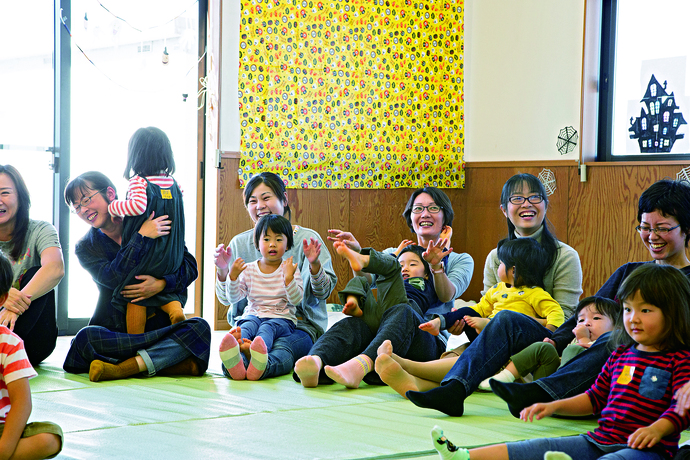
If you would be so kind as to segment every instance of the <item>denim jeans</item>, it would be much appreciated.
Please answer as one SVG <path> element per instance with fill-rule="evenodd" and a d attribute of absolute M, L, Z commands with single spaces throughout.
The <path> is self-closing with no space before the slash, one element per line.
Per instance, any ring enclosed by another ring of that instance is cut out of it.
<path fill-rule="evenodd" d="M 592 386 L 604 365 L 610 356 L 612 351 L 608 342 L 612 332 L 607 332 L 598 338 L 590 348 L 577 355 L 563 365 L 552 375 L 534 381 L 555 400 L 567 398 L 582 393 Z"/>
<path fill-rule="evenodd" d="M 148 372 L 148 376 L 153 376 L 158 372 L 182 361 L 192 355 L 192 353 L 179 345 L 176 341 L 171 338 L 165 338 L 146 349 L 138 350 L 137 354 L 141 356 L 146 366 Z"/>
<path fill-rule="evenodd" d="M 542 459 L 546 451 L 554 451 L 563 452 L 569 455 L 574 459 L 583 460 L 603 459 L 608 460 L 664 460 L 663 450 L 633 449 L 619 444 L 606 446 L 595 443 L 582 434 L 576 436 L 535 439 L 511 443 L 507 443 L 508 452 L 510 460 L 523 460 Z"/>
<path fill-rule="evenodd" d="M 428 361 L 437 359 L 445 349 L 445 344 L 443 340 L 419 329 L 418 325 L 426 321 L 419 312 L 408 304 L 401 304 L 392 307 L 384 312 L 378 331 L 374 335 L 363 319 L 356 317 L 347 317 L 334 324 L 326 333 L 321 336 L 308 353 L 319 356 L 324 364 L 333 366 L 341 364 L 361 354 L 368 356 L 372 361 L 376 360 L 378 347 L 386 340 L 391 340 L 394 352 L 400 356 L 416 361 Z M 370 373 L 364 378 L 365 382 L 372 384 L 383 384 L 375 373 Z M 319 378 L 319 383 L 326 383 L 330 381 L 323 370 Z"/>
<path fill-rule="evenodd" d="M 242 338 L 251 340 L 260 335 L 264 341 L 269 352 L 272 350 L 274 342 L 276 338 L 288 336 L 294 332 L 296 327 L 295 323 L 288 319 L 282 318 L 261 318 L 253 315 L 249 315 L 239 320 L 237 324 L 241 329 Z"/>
<path fill-rule="evenodd" d="M 451 369 L 444 378 L 442 384 L 452 379 L 456 380 L 463 384 L 468 395 L 477 389 L 482 380 L 492 376 L 497 372 L 509 361 L 510 357 L 523 349 L 532 343 L 540 341 L 551 336 L 551 331 L 540 324 L 534 319 L 523 314 L 507 310 L 503 310 L 497 313 L 477 337 L 459 357 Z"/>
<path fill-rule="evenodd" d="M 284 375 L 292 371 L 296 361 L 308 353 L 313 344 L 311 337 L 304 331 L 300 329 L 296 329 L 292 334 L 284 337 L 277 338 L 273 344 L 273 348 L 268 354 L 268 358 L 266 367 L 261 379 Z M 228 372 L 223 364 L 222 369 L 226 377 L 230 377 Z M 249 364 L 245 360 L 245 366 Z"/>

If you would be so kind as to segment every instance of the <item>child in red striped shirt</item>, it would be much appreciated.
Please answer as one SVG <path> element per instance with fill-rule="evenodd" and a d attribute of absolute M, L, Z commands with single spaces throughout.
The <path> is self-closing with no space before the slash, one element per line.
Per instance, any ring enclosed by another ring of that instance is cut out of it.
<path fill-rule="evenodd" d="M 297 322 L 296 307 L 302 300 L 304 288 L 299 269 L 291 257 L 283 261 L 284 253 L 293 247 L 293 230 L 289 220 L 280 215 L 270 214 L 260 218 L 255 227 L 254 234 L 254 244 L 261 254 L 261 259 L 245 265 L 244 259 L 237 257 L 230 268 L 227 290 L 230 301 L 234 304 L 247 297 L 247 305 L 241 318 L 237 323 L 236 332 L 229 332 L 223 339 L 220 346 L 220 356 L 229 375 L 233 380 L 260 380 L 266 367 L 267 355 L 277 338 L 291 335 L 295 331 Z M 249 357 L 241 353 L 239 343 L 250 343 Z"/>
<path fill-rule="evenodd" d="M 27 423 L 32 408 L 30 387 L 28 380 L 37 375 L 30 363 L 26 354 L 22 340 L 5 326 L 0 326 L 0 458 L 20 458 L 35 459 L 52 458 L 62 450 L 63 436 L 60 426 L 50 422 L 37 422 Z M 12 263 L 0 252 L 0 307 L 7 300 L 13 279 Z"/>
<path fill-rule="evenodd" d="M 644 264 L 628 276 L 620 287 L 616 296 L 623 305 L 623 314 L 619 317 L 612 341 L 620 345 L 612 354 L 592 387 L 584 393 L 567 399 L 535 404 L 522 410 L 520 418 L 525 421 L 537 420 L 553 414 L 577 416 L 601 413 L 598 428 L 583 435 L 559 438 L 546 438 L 489 446 L 470 450 L 459 448 L 450 443 L 438 426 L 432 430 L 432 440 L 442 459 L 464 460 L 501 459 L 517 460 L 538 458 L 566 460 L 574 458 L 579 460 L 600 459 L 630 459 L 659 460 L 673 458 L 678 448 L 680 433 L 690 425 L 690 414 L 676 407 L 675 399 L 678 392 L 690 379 L 690 283 L 683 273 L 670 265 Z"/>
<path fill-rule="evenodd" d="M 171 175 L 175 170 L 175 164 L 169 139 L 163 131 L 155 127 L 139 128 L 130 139 L 128 149 L 128 159 L 124 175 L 130 181 L 125 200 L 113 200 L 108 207 L 109 213 L 115 218 L 124 218 L 121 244 L 124 248 L 129 240 L 135 237 L 144 222 L 156 216 L 168 216 L 168 233 L 154 240 L 154 248 L 148 251 L 136 270 L 127 277 L 114 291 L 113 306 L 126 314 L 126 329 L 129 334 L 144 333 L 147 316 L 147 307 L 161 309 L 169 315 L 172 325 L 186 319 L 182 308 L 187 298 L 186 288 L 179 290 L 166 287 L 160 292 L 148 298 L 141 298 L 131 301 L 124 297 L 121 292 L 125 286 L 137 283 L 145 278 L 139 275 L 147 275 L 162 281 L 166 276 L 178 272 L 183 262 L 185 246 L 184 241 L 185 228 L 184 210 L 181 189 Z"/>

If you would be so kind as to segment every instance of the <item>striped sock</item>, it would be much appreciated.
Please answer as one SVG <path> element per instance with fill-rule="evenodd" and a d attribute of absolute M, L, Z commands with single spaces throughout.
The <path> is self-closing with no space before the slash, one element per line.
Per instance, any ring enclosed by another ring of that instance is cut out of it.
<path fill-rule="evenodd" d="M 259 380 L 262 376 L 266 368 L 267 362 L 267 348 L 263 339 L 258 335 L 252 342 L 250 347 L 251 359 L 247 371 L 247 380 Z"/>
<path fill-rule="evenodd" d="M 221 359 L 232 380 L 244 380 L 246 377 L 246 370 L 241 356 L 240 355 L 240 348 L 238 343 L 234 336 L 228 332 L 222 340 L 219 350 Z"/>

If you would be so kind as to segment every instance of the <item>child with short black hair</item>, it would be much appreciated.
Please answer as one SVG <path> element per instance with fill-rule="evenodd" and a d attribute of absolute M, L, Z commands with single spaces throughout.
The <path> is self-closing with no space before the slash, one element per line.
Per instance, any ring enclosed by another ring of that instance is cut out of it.
<path fill-rule="evenodd" d="M 282 216 L 274 214 L 262 216 L 257 223 L 254 230 L 254 243 L 263 257 L 258 260 L 245 265 L 243 258 L 236 258 L 230 268 L 227 289 L 228 297 L 233 304 L 247 297 L 247 305 L 234 333 L 230 332 L 221 340 L 220 351 L 221 358 L 230 377 L 234 380 L 259 380 L 263 374 L 266 366 L 268 352 L 272 349 L 275 339 L 293 334 L 297 324 L 296 307 L 302 300 L 304 289 L 299 269 L 291 257 L 284 261 L 283 256 L 293 245 L 293 231 L 290 222 Z M 240 343 L 250 343 L 249 356 L 240 352 Z"/>
<path fill-rule="evenodd" d="M 502 310 L 511 310 L 530 316 L 552 331 L 563 323 L 564 315 L 560 305 L 543 288 L 543 279 L 548 266 L 548 260 L 539 242 L 532 238 L 520 238 L 511 240 L 507 239 L 499 241 L 497 251 L 500 262 L 498 273 L 500 282 L 487 291 L 478 304 L 440 315 L 428 322 L 421 324 L 419 328 L 435 335 L 458 320 L 463 320 L 471 327 L 463 329 L 469 341 L 473 341 L 494 315 Z"/>
<path fill-rule="evenodd" d="M 0 400 L 0 454 L 5 458 L 41 459 L 54 457 L 62 450 L 63 436 L 61 428 L 52 422 L 37 422 L 27 423 L 32 408 L 30 387 L 28 380 L 37 375 L 27 357 L 22 340 L 5 326 L 0 326 L 0 392 L 3 396 Z M 0 306 L 6 302 L 13 280 L 13 272 L 11 262 L 0 252 Z"/>
<path fill-rule="evenodd" d="M 437 425 L 432 431 L 432 441 L 442 460 L 490 460 L 548 458 L 587 460 L 610 458 L 659 460 L 673 458 L 677 450 L 681 432 L 690 425 L 690 413 L 680 408 L 674 400 L 690 377 L 690 282 L 682 272 L 670 265 L 643 264 L 629 275 L 618 289 L 617 296 L 623 307 L 611 339 L 618 347 L 607 361 L 592 387 L 585 392 L 573 397 L 546 403 L 537 403 L 522 410 L 519 417 L 525 421 L 539 420 L 552 414 L 575 416 L 601 414 L 596 429 L 583 435 L 555 438 L 534 439 L 467 450 L 453 446 Z"/>
<path fill-rule="evenodd" d="M 576 309 L 577 324 L 573 331 L 575 338 L 564 350 L 561 358 L 550 339 L 534 343 L 512 356 L 506 368 L 494 376 L 486 379 L 479 385 L 479 389 L 491 391 L 491 380 L 510 383 L 531 373 L 534 380 L 551 375 L 558 369 L 576 356 L 592 346 L 600 336 L 612 330 L 620 312 L 620 305 L 613 300 L 597 296 L 590 296 L 580 301 Z M 513 415 L 518 416 L 519 412 Z"/>

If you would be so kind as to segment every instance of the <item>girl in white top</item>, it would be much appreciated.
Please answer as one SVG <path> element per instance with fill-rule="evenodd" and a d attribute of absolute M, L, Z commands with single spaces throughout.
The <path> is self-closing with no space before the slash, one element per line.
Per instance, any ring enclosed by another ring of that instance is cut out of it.
<path fill-rule="evenodd" d="M 234 304 L 247 297 L 247 305 L 236 329 L 225 336 L 220 347 L 220 356 L 232 380 L 257 380 L 261 378 L 266 367 L 267 355 L 272 348 L 275 338 L 288 336 L 294 332 L 297 324 L 296 307 L 302 300 L 304 290 L 299 270 L 291 256 L 283 262 L 283 256 L 293 245 L 292 227 L 289 221 L 282 216 L 270 214 L 263 217 L 257 222 L 254 233 L 254 243 L 262 255 L 261 259 L 246 264 L 242 258 L 235 259 L 230 268 L 229 281 L 226 285 L 227 296 Z M 247 357 L 240 354 L 239 341 L 250 343 L 250 360 L 247 367 L 244 361 Z"/>

